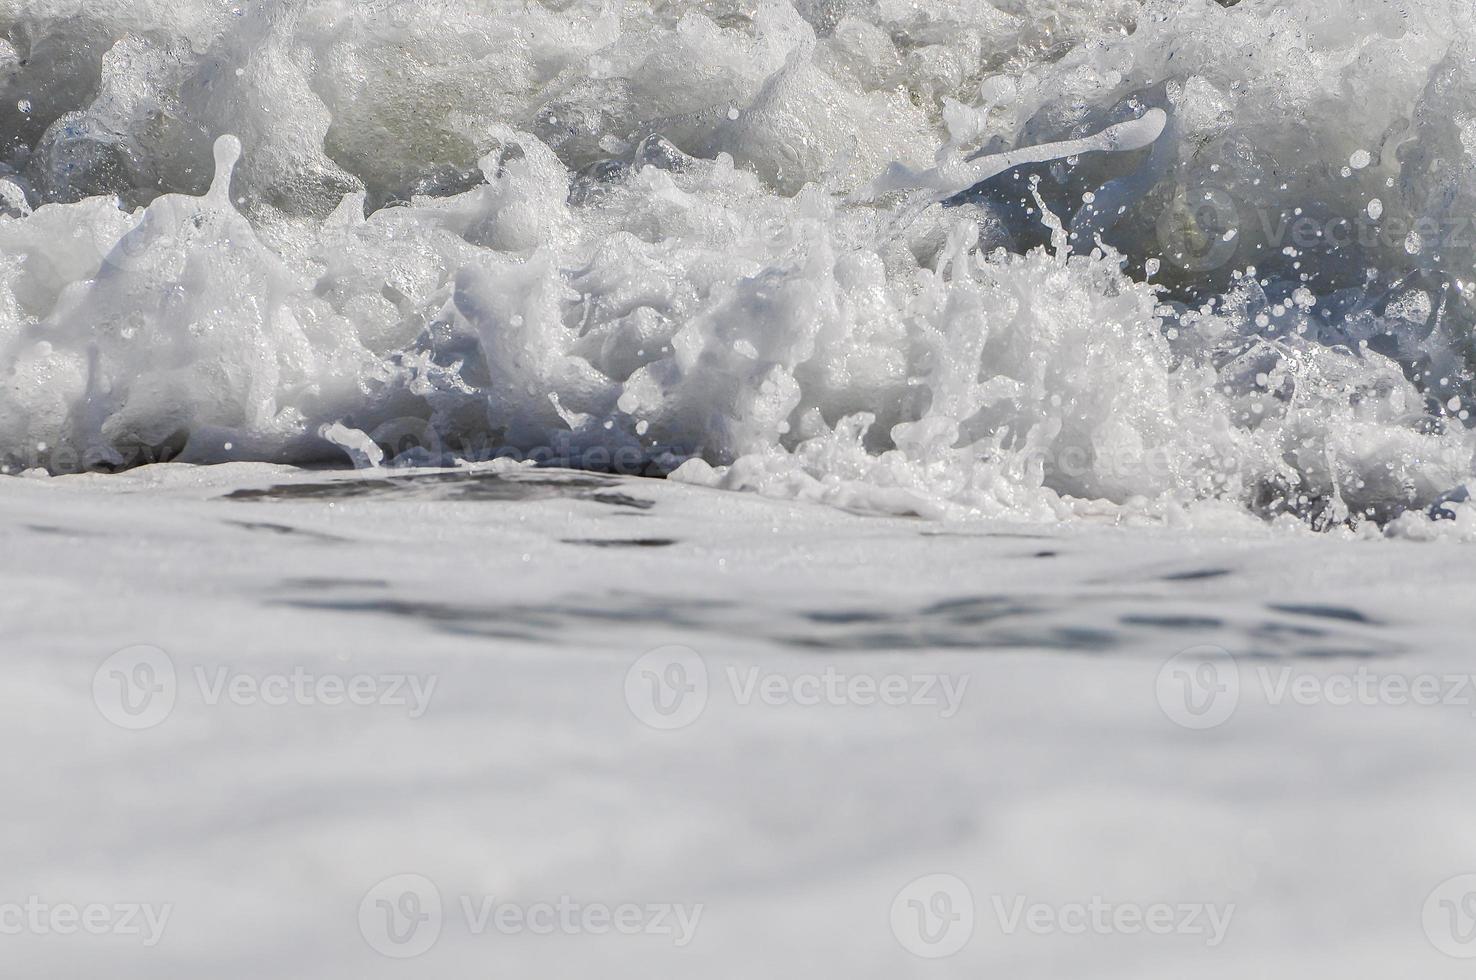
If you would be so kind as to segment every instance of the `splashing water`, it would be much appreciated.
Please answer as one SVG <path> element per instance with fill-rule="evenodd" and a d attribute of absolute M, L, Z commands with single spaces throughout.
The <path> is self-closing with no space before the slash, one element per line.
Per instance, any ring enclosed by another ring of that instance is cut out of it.
<path fill-rule="evenodd" d="M 117 468 L 159 459 L 437 463 L 509 455 L 902 513 L 1018 516 L 1255 514 L 1323 527 L 1421 514 L 1465 520 L 1474 462 L 1472 266 L 1476 258 L 1476 23 L 1467 0 L 1308 0 L 1298 3 L 1137 0 L 835 0 L 461 3 L 454 0 L 259 0 L 254 3 L 19 0 L 0 2 L 0 455 L 6 470 Z"/>

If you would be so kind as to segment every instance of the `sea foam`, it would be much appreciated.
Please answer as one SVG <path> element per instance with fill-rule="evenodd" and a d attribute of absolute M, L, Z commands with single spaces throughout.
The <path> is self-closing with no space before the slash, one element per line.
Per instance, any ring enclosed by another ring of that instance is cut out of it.
<path fill-rule="evenodd" d="M 1476 86 L 1469 5 L 1454 0 L 1266 2 L 856 0 L 604 2 L 10 0 L 0 5 L 0 454 L 7 471 L 114 469 L 160 459 L 439 464 L 501 456 L 636 472 L 887 512 L 1060 518 L 1083 513 L 1180 519 L 1221 508 L 1323 526 L 1462 512 L 1474 462 L 1471 273 L 1476 253 Z"/>

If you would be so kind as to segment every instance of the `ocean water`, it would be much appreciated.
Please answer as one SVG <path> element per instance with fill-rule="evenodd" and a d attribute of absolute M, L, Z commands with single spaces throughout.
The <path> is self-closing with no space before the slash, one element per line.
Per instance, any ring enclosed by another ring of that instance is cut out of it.
<path fill-rule="evenodd" d="M 1107 511 L 1170 521 L 1229 510 L 1324 528 L 1459 514 L 1472 471 L 1472 207 L 1476 186 L 1470 3 L 1463 0 L 975 3 L 887 0 L 458 3 L 447 0 L 188 2 L 11 0 L 0 9 L 0 456 L 10 472 L 113 469 L 162 460 L 436 464 L 506 457 L 649 475 L 883 512 L 1051 519 Z"/>
<path fill-rule="evenodd" d="M 1169 978 L 1467 976 L 1476 950 L 1476 836 L 1471 832 L 1476 596 L 1476 0 L 0 0 L 0 931 L 0 974 L 42 978 L 432 977 Z"/>
<path fill-rule="evenodd" d="M 0 953 L 14 976 L 183 978 L 656 977 L 1149 977 L 1467 977 L 1475 947 L 1463 909 L 1476 861 L 1471 825 L 1476 551 L 1463 544 L 1288 533 L 1259 523 L 1235 531 L 888 517 L 655 480 L 500 467 L 355 475 L 252 463 L 200 468 L 171 463 L 111 474 L 9 480 L 0 496 L 0 710 L 1 860 Z M 100 934 L 51 928 L 51 909 L 142 903 L 162 928 L 105 914 Z M 633 932 L 584 925 L 584 911 L 640 905 Z M 690 932 L 659 922 L 648 905 L 685 909 Z M 1153 906 L 1171 906 L 1168 930 L 1133 927 Z M 521 921 L 565 899 L 573 918 Z M 46 914 L 28 925 L 31 896 Z"/>

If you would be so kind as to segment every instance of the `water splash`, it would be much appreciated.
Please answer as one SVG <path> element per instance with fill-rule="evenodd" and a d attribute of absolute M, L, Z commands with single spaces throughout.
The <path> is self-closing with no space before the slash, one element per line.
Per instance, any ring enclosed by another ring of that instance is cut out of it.
<path fill-rule="evenodd" d="M 637 13 L 590 0 L 525 6 L 517 16 L 439 0 L 269 2 L 239 14 L 206 2 L 161 7 L 41 0 L 1 15 L 0 170 L 0 461 L 9 470 L 115 468 L 161 458 L 443 462 L 503 455 L 638 472 L 897 512 L 1177 519 L 1224 512 L 1332 526 L 1457 509 L 1474 460 L 1471 277 L 1476 248 L 1456 226 L 1476 205 L 1470 21 L 1455 3 L 1311 0 L 1301 5 L 1130 2 L 1063 6 L 1048 20 L 1011 3 L 672 3 Z"/>

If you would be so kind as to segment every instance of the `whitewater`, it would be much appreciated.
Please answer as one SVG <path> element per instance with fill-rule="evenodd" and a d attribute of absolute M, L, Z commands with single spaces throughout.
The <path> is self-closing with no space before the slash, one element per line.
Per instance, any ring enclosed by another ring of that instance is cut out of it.
<path fill-rule="evenodd" d="M 0 974 L 40 978 L 806 978 L 1456 978 L 1476 959 L 1476 722 L 1476 502 L 1476 0 L 0 0 L 0 869 Z"/>
<path fill-rule="evenodd" d="M 1082 513 L 1189 519 L 1206 508 L 1329 527 L 1460 515 L 1472 469 L 1472 206 L 1476 183 L 1469 2 L 1004 2 L 497 2 L 11 2 L 0 8 L 0 257 L 0 454 L 9 472 L 114 469 L 162 460 L 450 464 L 503 457 L 654 476 L 893 513 L 1063 518 Z"/>

